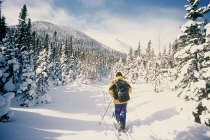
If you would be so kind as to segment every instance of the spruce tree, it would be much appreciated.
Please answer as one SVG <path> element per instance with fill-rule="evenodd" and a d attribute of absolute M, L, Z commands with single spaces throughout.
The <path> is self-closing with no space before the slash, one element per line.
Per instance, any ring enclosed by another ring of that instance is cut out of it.
<path fill-rule="evenodd" d="M 176 84 L 176 88 L 179 94 L 178 95 L 184 98 L 188 101 L 193 101 L 198 105 L 194 107 L 193 114 L 195 118 L 195 121 L 199 123 L 203 123 L 200 118 L 202 114 L 210 111 L 204 104 L 205 100 L 209 100 L 209 94 L 206 90 L 209 76 L 204 76 L 203 73 L 204 67 L 209 67 L 209 65 L 205 66 L 205 55 L 206 51 L 209 51 L 208 46 L 210 45 L 204 45 L 205 41 L 203 34 L 204 23 L 202 20 L 203 15 L 208 12 L 210 7 L 199 7 L 199 0 L 187 0 L 189 4 L 185 6 L 187 12 L 185 17 L 187 21 L 182 27 L 182 33 L 180 37 L 179 36 L 177 51 L 175 55 L 177 72 Z"/>
<path fill-rule="evenodd" d="M 21 10 L 20 14 L 19 15 L 19 24 L 17 25 L 16 38 L 15 43 L 17 47 L 18 61 L 19 59 L 20 67 L 20 74 L 19 72 L 20 80 L 20 86 L 18 91 L 17 92 L 19 95 L 20 99 L 19 99 L 21 107 L 22 106 L 29 106 L 34 104 L 33 101 L 36 95 L 36 85 L 35 81 L 36 79 L 35 72 L 34 59 L 32 43 L 31 26 L 31 21 L 29 18 L 27 21 L 27 9 L 26 5 L 24 5 Z"/>
<path fill-rule="evenodd" d="M 28 44 L 28 36 L 26 36 L 30 33 L 29 32 L 30 27 L 29 29 L 30 24 L 28 27 L 27 22 L 27 9 L 26 5 L 24 5 L 21 10 L 20 14 L 19 15 L 19 22 L 17 26 L 16 39 L 16 44 L 19 50 L 20 49 L 21 51 L 26 49 L 26 47 Z"/>
<path fill-rule="evenodd" d="M 46 48 L 43 47 L 43 49 L 40 53 L 38 57 L 37 63 L 36 74 L 36 95 L 33 101 L 34 104 L 47 103 L 50 101 L 48 94 L 47 96 L 47 91 L 49 86 L 49 82 L 48 67 L 47 61 L 48 57 L 47 55 Z"/>
<path fill-rule="evenodd" d="M 63 43 L 62 46 L 62 54 L 61 61 L 62 75 L 62 85 L 63 85 L 67 84 L 68 76 L 69 72 L 68 65 L 67 66 L 68 59 L 65 52 L 67 46 L 65 46 L 67 45 Z"/>
<path fill-rule="evenodd" d="M 5 39 L 6 33 L 6 26 L 5 17 L 0 17 L 0 41 L 1 43 L 4 37 Z"/>
<path fill-rule="evenodd" d="M 10 109 L 9 111 L 11 99 L 13 98 L 15 94 L 14 94 L 16 90 L 16 86 L 13 81 L 14 81 L 14 76 L 18 68 L 18 64 L 16 59 L 14 56 L 14 47 L 10 39 L 11 38 L 6 37 L 7 32 L 6 27 L 5 18 L 3 17 L 1 17 L 1 12 L 0 14 L 0 57 L 0 100 L 1 100 L 0 105 L 0 122 L 3 121 L 8 121 L 11 117 L 13 113 L 11 113 Z M 0 0 L 0 13 L 1 11 L 1 3 L 2 1 Z"/>
<path fill-rule="evenodd" d="M 155 56 L 154 49 L 153 49 L 151 44 L 152 44 L 151 40 L 149 40 L 146 50 L 144 64 L 145 62 L 145 78 L 146 82 L 150 82 L 148 81 L 152 79 L 153 71 L 155 67 L 155 58 L 154 60 Z"/>

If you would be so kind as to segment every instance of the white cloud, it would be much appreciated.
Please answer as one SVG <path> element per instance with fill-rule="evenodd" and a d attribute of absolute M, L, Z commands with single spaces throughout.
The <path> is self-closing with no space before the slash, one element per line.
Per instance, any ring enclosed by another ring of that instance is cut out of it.
<path fill-rule="evenodd" d="M 10 0 L 12 1 L 5 1 L 3 8 L 3 12 L 9 25 L 17 24 L 18 22 L 18 17 L 22 7 L 23 7 L 24 4 L 26 4 L 28 12 L 28 17 L 32 19 L 32 21 L 41 20 L 51 21 L 51 22 L 59 24 L 68 23 L 71 19 L 72 21 L 72 17 L 68 15 L 68 13 L 62 9 L 56 8 L 55 9 L 51 0 L 44 0 L 46 1 L 38 0 L 29 0 L 31 1 L 23 0 L 18 0 L 20 1 L 14 0 Z"/>
<path fill-rule="evenodd" d="M 79 0 L 81 3 L 87 7 L 94 7 L 103 6 L 104 5 L 106 0 Z"/>
<path fill-rule="evenodd" d="M 86 33 L 99 40 L 105 44 L 111 46 L 111 47 L 115 45 L 116 45 L 116 38 L 125 42 L 129 44 L 135 48 L 136 50 L 139 40 L 142 46 L 142 47 L 146 48 L 148 41 L 150 40 L 152 41 L 152 45 L 155 50 L 158 51 L 159 47 L 158 47 L 160 43 L 160 49 L 163 49 L 168 47 L 169 43 L 173 41 L 177 36 L 180 31 L 179 27 L 182 23 L 183 22 L 172 18 L 162 17 L 158 17 L 155 15 L 151 15 L 147 18 L 138 18 L 138 16 L 133 18 L 128 18 L 120 16 L 115 15 L 111 13 L 105 13 L 103 12 L 97 15 L 104 21 L 99 23 L 95 25 L 90 25 L 96 27 L 101 27 L 96 30 L 92 27 L 87 29 Z"/>

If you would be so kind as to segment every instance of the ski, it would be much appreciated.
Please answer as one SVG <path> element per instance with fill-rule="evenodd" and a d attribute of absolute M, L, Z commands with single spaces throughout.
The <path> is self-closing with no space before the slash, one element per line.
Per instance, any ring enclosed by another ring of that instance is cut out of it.
<path fill-rule="evenodd" d="M 121 138 L 122 135 L 120 131 L 118 131 L 119 126 L 120 125 L 115 122 L 113 122 L 113 124 L 115 132 L 115 136 L 116 136 L 118 140 L 123 140 L 122 136 Z"/>
<path fill-rule="evenodd" d="M 134 138 L 130 135 L 129 130 L 130 127 L 128 126 L 123 130 L 118 131 L 120 130 L 118 130 L 119 126 L 119 124 L 115 122 L 116 123 L 113 123 L 115 130 L 116 131 L 118 140 L 134 140 Z"/>
<path fill-rule="evenodd" d="M 129 134 L 129 127 L 128 126 L 124 129 L 123 130 L 119 130 L 119 124 L 115 121 L 114 120 L 113 125 L 115 130 L 115 134 L 118 140 L 133 140 L 132 136 Z"/>

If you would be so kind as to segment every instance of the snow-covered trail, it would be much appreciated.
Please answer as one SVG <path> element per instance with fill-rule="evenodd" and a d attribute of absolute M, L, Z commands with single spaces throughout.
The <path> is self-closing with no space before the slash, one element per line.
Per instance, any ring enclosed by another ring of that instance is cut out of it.
<path fill-rule="evenodd" d="M 15 115 L 14 117 L 15 121 L 8 123 L 0 123 L 0 140 L 44 140 L 48 139 L 53 140 L 96 139 L 105 140 L 115 140 L 116 138 L 112 124 L 112 117 L 113 106 L 112 104 L 100 126 L 101 116 L 104 112 L 110 100 L 111 99 L 107 93 L 108 87 L 108 82 L 85 84 L 76 83 L 61 87 L 51 88 L 49 92 L 51 94 L 53 102 L 49 104 L 37 106 L 30 108 L 13 107 Z M 133 93 L 128 105 L 127 122 L 130 134 L 133 139 L 140 140 L 195 140 L 210 140 L 210 129 L 206 127 L 191 122 L 185 114 L 180 113 L 178 106 L 184 102 L 175 97 L 175 95 L 170 92 L 153 93 L 152 85 L 141 82 L 133 85 Z"/>

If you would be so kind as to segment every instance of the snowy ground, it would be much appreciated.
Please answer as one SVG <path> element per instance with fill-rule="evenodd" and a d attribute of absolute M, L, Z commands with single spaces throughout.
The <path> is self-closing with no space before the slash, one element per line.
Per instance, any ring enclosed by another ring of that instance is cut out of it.
<path fill-rule="evenodd" d="M 105 81 L 107 82 L 85 84 L 75 83 L 63 87 L 51 88 L 49 92 L 52 97 L 53 102 L 51 104 L 41 105 L 29 108 L 22 108 L 14 106 L 11 108 L 14 112 L 14 121 L 6 123 L 0 123 L 0 139 L 3 140 L 74 140 L 92 139 L 109 140 L 117 140 L 112 123 L 112 118 L 113 104 L 110 108 L 103 121 L 101 123 L 101 117 L 110 101 L 110 98 L 107 94 L 108 86 L 110 81 Z M 178 100 L 172 92 L 166 92 L 154 93 L 151 85 L 143 82 L 139 82 L 133 86 L 133 93 L 130 101 L 128 105 L 127 124 L 129 129 L 128 131 L 131 137 L 127 137 L 127 139 L 140 140 L 210 140 L 210 129 L 206 127 L 192 122 L 191 117 L 183 113 L 179 107 L 184 103 L 179 98 Z"/>

